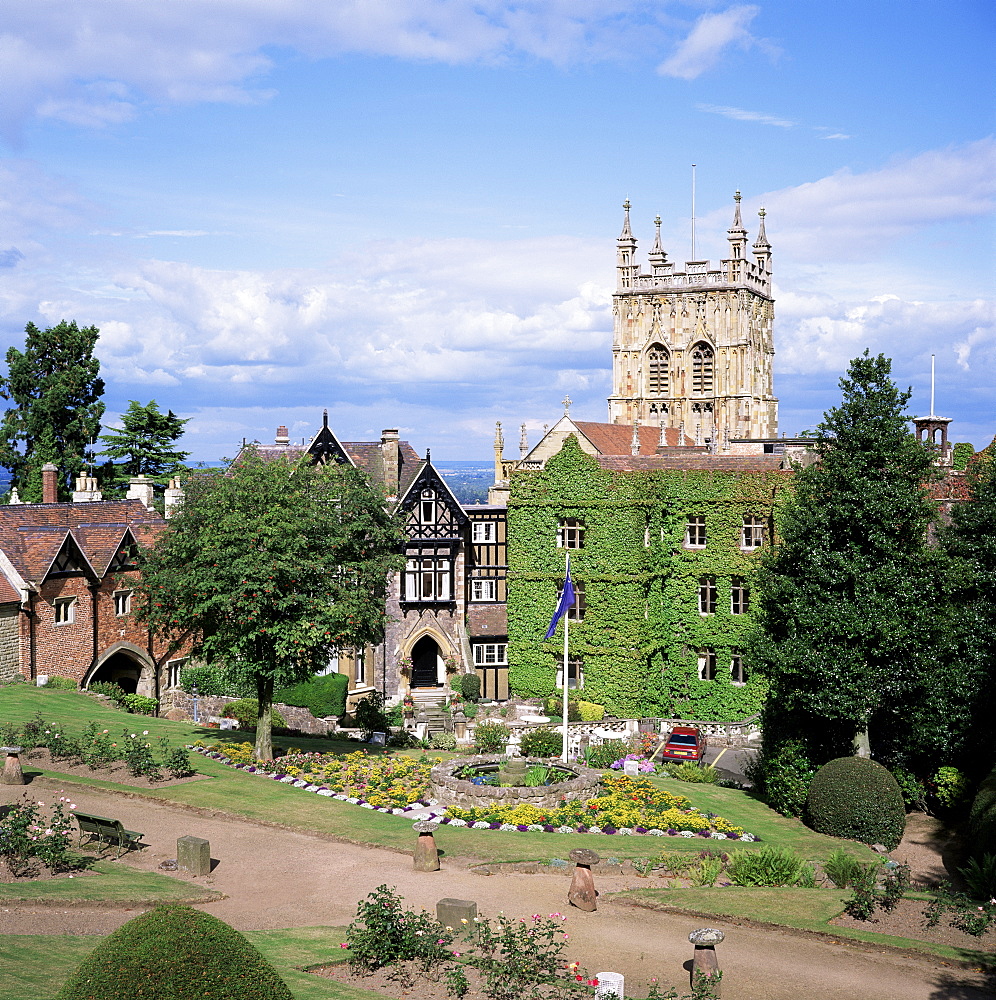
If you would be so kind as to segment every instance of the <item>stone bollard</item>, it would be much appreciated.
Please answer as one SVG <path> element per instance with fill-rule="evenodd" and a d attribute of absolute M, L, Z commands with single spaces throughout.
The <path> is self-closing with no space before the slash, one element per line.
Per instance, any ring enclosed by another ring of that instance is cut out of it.
<path fill-rule="evenodd" d="M 424 872 L 436 871 L 440 869 L 438 854 L 433 835 L 439 824 L 428 820 L 421 820 L 413 823 L 413 828 L 418 834 L 414 852 L 414 860 L 413 867 L 415 871 Z"/>
<path fill-rule="evenodd" d="M 190 836 L 185 836 L 177 839 L 177 865 L 179 869 L 187 871 L 196 876 L 211 874 L 211 866 L 210 845 L 208 840 Z"/>
<path fill-rule="evenodd" d="M 0 747 L 0 751 L 6 754 L 2 777 L 0 783 L 8 785 L 24 785 L 25 782 L 19 758 L 22 747 Z"/>
<path fill-rule="evenodd" d="M 476 902 L 462 899 L 448 897 L 438 901 L 436 913 L 438 922 L 445 927 L 451 927 L 458 930 L 463 923 L 471 924 L 478 914 Z"/>
<path fill-rule="evenodd" d="M 693 990 L 700 975 L 714 981 L 713 988 L 715 995 L 719 997 L 721 974 L 716 953 L 715 946 L 724 940 L 725 934 L 720 930 L 712 928 L 701 928 L 689 933 L 689 941 L 695 946 L 690 977 L 690 982 Z"/>
<path fill-rule="evenodd" d="M 591 912 L 596 910 L 596 901 L 597 893 L 595 889 L 591 867 L 599 863 L 600 857 L 598 853 L 589 849 L 573 849 L 568 856 L 576 863 L 568 896 L 568 900 L 570 904 L 584 911 Z"/>

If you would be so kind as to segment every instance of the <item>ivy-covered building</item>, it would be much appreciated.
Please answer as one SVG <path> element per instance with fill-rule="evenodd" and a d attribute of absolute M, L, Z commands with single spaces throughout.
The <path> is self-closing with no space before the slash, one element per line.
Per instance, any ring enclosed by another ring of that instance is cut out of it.
<path fill-rule="evenodd" d="M 739 720 L 758 710 L 765 692 L 764 679 L 752 673 L 744 652 L 752 622 L 756 570 L 763 552 L 776 536 L 779 506 L 790 488 L 791 472 L 783 469 L 783 455 L 714 455 L 686 449 L 683 454 L 590 455 L 570 436 L 561 450 L 537 470 L 518 469 L 511 477 L 508 510 L 508 630 L 509 682 L 516 695 L 546 696 L 562 683 L 563 639 L 560 625 L 554 639 L 543 641 L 563 578 L 566 552 L 570 554 L 576 601 L 570 612 L 568 682 L 615 714 L 628 717 L 647 715 L 715 720 Z"/>

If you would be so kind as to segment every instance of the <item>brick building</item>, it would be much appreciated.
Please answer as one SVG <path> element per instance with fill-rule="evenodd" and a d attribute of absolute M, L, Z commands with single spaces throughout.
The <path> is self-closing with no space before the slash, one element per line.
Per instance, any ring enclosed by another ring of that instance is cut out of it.
<path fill-rule="evenodd" d="M 112 681 L 131 693 L 157 697 L 165 687 L 175 686 L 188 647 L 183 636 L 170 643 L 154 639 L 133 617 L 132 596 L 138 579 L 137 554 L 140 547 L 150 545 L 166 521 L 141 499 L 102 501 L 94 481 L 81 476 L 73 503 L 56 503 L 54 466 L 43 470 L 45 502 L 38 504 L 11 504 L 0 508 L 0 679 L 8 680 L 19 674 L 31 682 L 43 675 L 69 677 L 85 688 L 94 681 Z M 151 503 L 151 491 L 143 498 Z"/>

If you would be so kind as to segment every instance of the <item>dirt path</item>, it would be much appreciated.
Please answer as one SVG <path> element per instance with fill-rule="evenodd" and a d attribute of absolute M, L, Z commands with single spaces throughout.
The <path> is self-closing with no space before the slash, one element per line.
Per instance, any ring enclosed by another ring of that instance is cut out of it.
<path fill-rule="evenodd" d="M 593 972 L 611 970 L 625 973 L 631 989 L 653 976 L 682 988 L 688 981 L 683 966 L 692 957 L 687 933 L 703 923 L 700 919 L 647 911 L 605 899 L 593 915 L 571 909 L 566 902 L 567 880 L 561 875 L 504 874 L 487 877 L 469 871 L 459 859 L 444 859 L 443 871 L 429 874 L 413 873 L 411 857 L 381 849 L 334 843 L 312 836 L 258 826 L 241 820 L 195 815 L 165 804 L 91 792 L 73 796 L 80 809 L 118 818 L 129 828 L 144 831 L 150 849 L 129 855 L 127 863 L 150 871 L 175 854 L 176 838 L 189 834 L 209 839 L 217 864 L 211 874 L 195 881 L 227 894 L 227 898 L 201 907 L 242 930 L 350 923 L 358 901 L 383 882 L 396 888 L 408 905 L 434 910 L 437 900 L 447 896 L 476 900 L 482 914 L 568 913 L 569 960 L 577 959 Z M 889 952 L 876 952 L 802 935 L 715 922 L 728 936 L 720 948 L 724 1000 L 970 1000 L 990 996 L 980 975 Z M 0 933 L 107 933 L 135 915 L 135 911 L 95 908 L 11 907 L 0 910 Z M 638 883 L 636 879 L 597 879 L 603 895 Z M 59 792 L 36 784 L 30 788 L 33 797 L 47 802 Z M 0 785 L 0 803 L 19 799 L 19 790 Z"/>

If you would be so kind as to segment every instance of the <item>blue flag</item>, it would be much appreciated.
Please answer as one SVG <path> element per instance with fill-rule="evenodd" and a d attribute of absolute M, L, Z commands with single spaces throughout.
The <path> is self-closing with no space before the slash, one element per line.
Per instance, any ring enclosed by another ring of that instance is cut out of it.
<path fill-rule="evenodd" d="M 569 554 L 567 557 L 565 580 L 558 605 L 546 634 L 543 638 L 548 639 L 552 637 L 559 621 L 567 611 L 574 604 L 575 598 L 575 593 L 570 575 L 569 558 Z"/>

